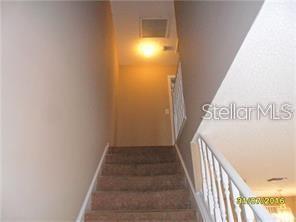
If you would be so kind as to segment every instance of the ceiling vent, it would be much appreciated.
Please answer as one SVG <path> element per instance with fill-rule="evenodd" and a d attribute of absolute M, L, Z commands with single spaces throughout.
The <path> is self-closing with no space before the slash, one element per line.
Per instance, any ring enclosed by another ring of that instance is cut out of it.
<path fill-rule="evenodd" d="M 278 181 L 287 180 L 289 179 L 286 177 L 276 177 L 274 178 L 267 179 L 268 182 Z"/>
<path fill-rule="evenodd" d="M 160 18 L 141 18 L 140 21 L 140 37 L 145 38 L 167 38 L 168 36 L 168 19 Z"/>

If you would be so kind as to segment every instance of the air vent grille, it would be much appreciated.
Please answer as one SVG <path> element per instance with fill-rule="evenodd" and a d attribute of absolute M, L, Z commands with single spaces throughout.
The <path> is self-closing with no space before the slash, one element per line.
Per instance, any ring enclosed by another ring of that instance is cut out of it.
<path fill-rule="evenodd" d="M 139 21 L 141 21 L 140 32 L 140 36 L 143 38 L 166 38 L 168 34 L 168 20 L 166 19 L 149 19 L 143 18 Z"/>

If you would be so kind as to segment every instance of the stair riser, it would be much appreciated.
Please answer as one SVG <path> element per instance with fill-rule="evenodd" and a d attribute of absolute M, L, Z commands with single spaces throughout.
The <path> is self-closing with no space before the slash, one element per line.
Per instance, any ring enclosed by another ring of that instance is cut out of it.
<path fill-rule="evenodd" d="M 99 219 L 97 220 L 85 220 L 85 222 L 198 222 L 195 220 L 117 220 L 103 219 Z"/>
<path fill-rule="evenodd" d="M 93 213 L 88 213 L 85 218 L 90 221 L 93 220 L 144 220 L 150 220 L 148 221 L 155 220 L 162 220 L 160 221 L 167 220 L 171 221 L 174 220 L 178 221 L 183 220 L 191 220 L 195 218 L 195 214 L 194 210 L 181 210 L 183 211 L 167 212 L 143 212 L 123 213 L 115 213 L 103 214 L 105 213 L 97 214 Z"/>
<path fill-rule="evenodd" d="M 92 193 L 91 212 L 85 214 L 85 222 L 192 222 L 196 222 L 196 217 L 195 212 L 192 208 L 190 194 L 188 190 L 184 174 L 177 157 L 174 147 L 110 147 L 105 157 L 100 176 L 97 181 L 97 192 Z"/>
<path fill-rule="evenodd" d="M 181 173 L 181 169 L 178 163 L 168 163 L 166 164 L 137 164 L 139 165 L 133 164 L 104 164 L 102 171 L 102 175 L 105 176 L 113 176 L 111 175 L 118 176 L 144 176 L 165 175 L 170 175 L 174 174 Z"/>
<path fill-rule="evenodd" d="M 172 147 L 164 147 L 160 148 L 150 147 L 127 147 L 123 148 L 119 147 L 110 147 L 108 150 L 108 154 L 116 154 L 114 153 L 121 154 L 138 154 L 142 155 L 153 154 L 176 154 L 176 152 L 174 148 Z"/>
<path fill-rule="evenodd" d="M 167 176 L 163 176 L 145 177 L 118 177 L 110 176 L 100 177 L 97 184 L 97 190 L 108 191 L 128 191 L 126 190 L 133 191 L 150 191 L 163 190 L 178 189 L 185 188 L 185 179 L 183 175 L 171 175 Z"/>
<path fill-rule="evenodd" d="M 98 192 L 93 194 L 92 205 L 92 210 L 146 210 L 177 209 L 185 209 L 191 206 L 190 202 L 189 193 L 186 191 L 181 190 L 181 191 L 152 192 L 106 192 Z"/>
<path fill-rule="evenodd" d="M 115 154 L 110 154 L 106 155 L 105 162 L 106 163 L 124 163 L 122 164 L 131 163 L 129 164 L 138 163 L 144 164 L 147 163 L 156 163 L 175 162 L 176 160 L 176 155 L 173 153 L 163 153 L 157 154 L 159 153 L 138 154 L 127 154 L 113 153 Z"/>

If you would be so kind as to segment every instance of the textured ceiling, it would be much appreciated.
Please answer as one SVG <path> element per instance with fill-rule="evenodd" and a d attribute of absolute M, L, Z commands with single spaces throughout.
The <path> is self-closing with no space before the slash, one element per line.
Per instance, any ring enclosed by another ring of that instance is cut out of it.
<path fill-rule="evenodd" d="M 285 3 L 266 1 L 263 6 L 234 60 L 225 78 L 212 103 L 216 104 L 227 105 L 234 102 L 240 105 L 250 105 L 274 103 L 278 106 L 287 102 L 295 106 L 296 100 L 296 34 L 295 15 L 296 6 L 295 2 Z M 198 131 L 207 137 L 213 147 L 220 150 L 233 165 L 256 194 L 263 195 L 296 195 L 296 116 L 294 119 L 287 121 L 271 120 L 267 119 L 246 121 L 241 120 L 225 121 L 203 121 Z M 275 182 L 267 182 L 267 178 L 286 177 L 287 180 Z"/>

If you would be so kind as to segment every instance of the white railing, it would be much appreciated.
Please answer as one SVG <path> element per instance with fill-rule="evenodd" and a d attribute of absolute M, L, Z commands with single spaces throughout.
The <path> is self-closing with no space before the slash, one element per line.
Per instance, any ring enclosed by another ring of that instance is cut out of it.
<path fill-rule="evenodd" d="M 221 153 L 211 147 L 201 135 L 194 136 L 193 142 L 199 145 L 200 152 L 200 156 L 202 179 L 202 191 L 204 202 L 214 222 L 253 222 L 257 221 L 264 222 L 273 222 L 274 220 L 265 207 L 259 204 L 238 204 L 238 200 L 245 198 L 244 200 L 251 200 L 252 197 L 254 201 L 254 196 L 247 185 L 236 171 Z"/>
<path fill-rule="evenodd" d="M 185 106 L 183 91 L 182 74 L 181 65 L 179 62 L 178 70 L 176 76 L 174 85 L 172 93 L 173 110 L 174 130 L 175 139 L 176 141 L 179 135 L 184 125 L 186 119 Z"/>

